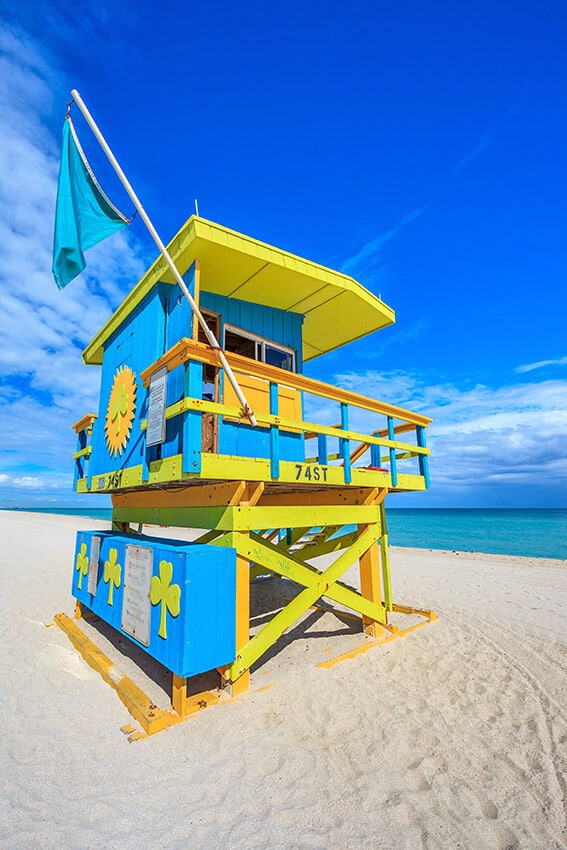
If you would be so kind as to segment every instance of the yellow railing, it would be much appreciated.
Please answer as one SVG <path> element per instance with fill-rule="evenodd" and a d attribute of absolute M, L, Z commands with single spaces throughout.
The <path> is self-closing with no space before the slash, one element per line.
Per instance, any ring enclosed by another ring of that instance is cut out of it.
<path fill-rule="evenodd" d="M 426 416 L 254 360 L 227 351 L 226 356 L 233 371 L 246 389 L 259 426 L 270 431 L 269 480 L 280 480 L 280 432 L 302 434 L 307 446 L 316 441 L 316 448 L 302 455 L 300 467 L 301 480 L 311 480 L 310 468 L 316 481 L 329 482 L 325 469 L 333 465 L 336 472 L 328 472 L 334 483 L 341 466 L 340 481 L 351 484 L 354 464 L 364 469 L 377 470 L 388 473 L 392 488 L 398 487 L 398 462 L 416 459 L 422 481 L 420 488 L 429 486 L 428 456 L 431 451 L 426 447 L 425 432 L 431 420 Z M 186 457 L 189 453 L 188 445 L 199 457 L 199 442 L 202 438 L 200 424 L 186 415 L 194 412 L 216 416 L 220 421 L 219 428 L 233 421 L 248 421 L 234 394 L 224 386 L 224 403 L 201 399 L 195 385 L 188 395 L 165 409 L 166 420 L 183 416 L 183 473 L 200 471 L 200 466 L 186 469 Z M 194 362 L 220 367 L 214 350 L 194 340 L 183 339 L 139 374 L 143 385 L 149 387 L 151 376 L 164 366 L 169 372 Z M 304 420 L 302 411 L 305 395 L 338 403 L 340 411 L 340 423 L 330 425 Z M 74 457 L 76 468 L 76 481 L 83 477 L 91 454 L 90 437 L 95 416 L 87 415 L 73 426 L 78 435 L 78 445 Z M 349 417 L 351 408 L 385 418 L 384 427 L 366 433 L 350 428 Z M 149 479 L 151 458 L 147 448 L 141 484 Z M 402 434 L 413 434 L 415 442 L 399 441 Z M 336 441 L 338 451 L 329 451 L 329 440 Z M 142 420 L 141 429 L 146 430 L 147 422 Z"/>
<path fill-rule="evenodd" d="M 425 430 L 432 419 L 423 415 L 294 373 L 226 351 L 227 359 L 234 373 L 242 378 L 264 382 L 267 388 L 264 395 L 269 411 L 254 409 L 258 424 L 269 427 L 272 433 L 271 461 L 273 478 L 278 478 L 279 456 L 277 442 L 279 429 L 304 433 L 305 440 L 318 439 L 318 455 L 307 458 L 307 462 L 323 464 L 338 460 L 345 469 L 345 482 L 350 483 L 350 467 L 370 450 L 372 468 L 381 468 L 384 463 L 388 464 L 393 487 L 397 485 L 397 461 L 418 457 L 420 473 L 429 486 L 428 454 L 425 439 Z M 341 423 L 331 426 L 305 421 L 297 416 L 282 416 L 277 409 L 282 397 L 282 388 L 308 394 L 339 403 L 341 412 Z M 182 339 L 140 374 L 142 382 L 147 388 L 153 373 L 164 367 L 169 371 L 191 361 L 218 366 L 218 359 L 213 349 L 192 339 Z M 196 410 L 232 419 L 245 419 L 244 411 L 239 407 L 192 398 L 186 398 L 166 410 L 167 419 L 189 410 Z M 348 415 L 349 406 L 386 417 L 386 427 L 368 434 L 360 433 L 349 428 Z M 397 435 L 414 431 L 417 443 L 398 442 Z M 329 454 L 326 441 L 329 437 L 338 439 L 339 453 Z M 389 454 L 382 456 L 379 452 L 380 447 L 386 448 Z M 358 444 L 351 452 L 351 441 Z"/>

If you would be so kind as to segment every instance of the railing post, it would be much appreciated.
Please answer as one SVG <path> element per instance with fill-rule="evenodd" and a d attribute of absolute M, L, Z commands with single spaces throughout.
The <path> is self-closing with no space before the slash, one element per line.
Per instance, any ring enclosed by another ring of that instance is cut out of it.
<path fill-rule="evenodd" d="M 345 438 L 339 438 L 339 452 L 343 458 L 344 468 L 344 480 L 348 485 L 352 480 L 350 454 L 350 440 Z M 348 407 L 346 403 L 341 403 L 341 428 L 347 432 L 349 428 L 348 415 Z"/>
<path fill-rule="evenodd" d="M 318 438 L 318 463 L 322 465 L 328 465 L 328 454 L 327 435 L 323 434 L 319 434 L 317 440 Z"/>
<path fill-rule="evenodd" d="M 279 427 L 274 424 L 270 424 L 270 474 L 273 479 L 278 479 L 280 474 L 279 432 Z M 278 384 L 270 382 L 269 388 L 270 402 L 270 415 L 278 416 L 279 411 Z"/>
<path fill-rule="evenodd" d="M 76 491 L 78 479 L 83 477 L 82 458 L 75 458 L 75 464 L 73 490 Z M 80 431 L 77 436 L 77 447 L 76 452 L 80 451 L 86 447 L 86 430 Z"/>
<path fill-rule="evenodd" d="M 201 471 L 202 465 L 202 414 L 198 411 L 189 410 L 183 412 L 182 439 L 182 473 L 197 473 Z M 200 398 L 202 393 L 202 364 L 195 361 L 188 361 L 184 364 L 185 374 L 185 395 L 189 397 Z"/>
<path fill-rule="evenodd" d="M 377 468 L 381 468 L 382 464 L 381 457 L 381 446 L 373 444 L 372 443 L 370 448 L 371 460 L 371 466 Z"/>
<path fill-rule="evenodd" d="M 427 456 L 419 454 L 419 464 L 420 474 L 424 477 L 426 489 L 430 488 L 429 460 Z M 416 428 L 417 445 L 422 448 L 426 448 L 426 444 L 425 427 L 417 425 Z"/>
<path fill-rule="evenodd" d="M 396 487 L 398 483 L 397 465 L 395 447 L 390 447 L 389 451 L 390 461 L 390 467 L 392 486 Z M 388 439 L 395 442 L 394 422 L 394 418 L 390 416 L 388 418 Z"/>

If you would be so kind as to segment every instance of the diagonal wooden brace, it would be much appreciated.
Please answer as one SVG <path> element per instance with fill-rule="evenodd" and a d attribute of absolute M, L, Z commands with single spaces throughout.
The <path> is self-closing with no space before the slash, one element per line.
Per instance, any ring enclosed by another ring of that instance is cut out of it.
<path fill-rule="evenodd" d="M 284 553 L 255 534 L 251 532 L 249 541 L 244 539 L 236 544 L 240 555 L 240 545 L 246 550 L 244 554 L 252 561 L 265 567 L 271 571 L 307 587 L 313 583 L 315 577 L 322 575 L 321 571 L 294 554 Z M 359 613 L 381 623 L 386 623 L 386 613 L 385 608 L 360 595 L 357 591 L 337 581 L 322 595 Z M 350 544 L 355 542 L 358 537 L 354 536 Z"/>
<path fill-rule="evenodd" d="M 236 548 L 239 555 L 264 564 L 281 575 L 286 574 L 306 587 L 293 600 L 239 650 L 236 661 L 228 670 L 229 680 L 234 681 L 245 671 L 294 623 L 323 595 L 337 600 L 337 593 L 342 603 L 353 609 L 385 622 L 385 611 L 383 607 L 364 599 L 360 595 L 344 586 L 337 586 L 336 582 L 352 564 L 376 542 L 381 532 L 381 523 L 374 523 L 367 526 L 350 548 L 323 572 L 293 560 L 279 551 L 275 557 L 265 539 L 256 535 L 253 544 L 237 532 L 230 533 L 216 541 L 216 545 L 224 545 Z M 345 595 L 349 602 L 344 603 Z"/>

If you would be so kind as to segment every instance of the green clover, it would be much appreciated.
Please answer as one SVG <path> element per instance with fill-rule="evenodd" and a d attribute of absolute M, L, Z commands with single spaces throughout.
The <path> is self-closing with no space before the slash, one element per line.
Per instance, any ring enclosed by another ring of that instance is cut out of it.
<path fill-rule="evenodd" d="M 104 566 L 104 582 L 109 584 L 108 599 L 108 605 L 113 606 L 113 589 L 114 587 L 118 588 L 120 586 L 121 576 L 121 565 L 117 561 L 117 549 L 111 547 L 109 554 L 109 560 L 106 560 Z"/>
<path fill-rule="evenodd" d="M 82 578 L 87 574 L 89 566 L 89 559 L 86 554 L 87 548 L 86 543 L 82 543 L 80 551 L 77 555 L 75 569 L 79 572 L 78 585 L 78 589 L 82 590 Z"/>
<path fill-rule="evenodd" d="M 110 417 L 112 422 L 116 422 L 116 435 L 120 434 L 121 417 L 126 415 L 128 408 L 128 396 L 124 386 L 121 383 L 117 388 L 116 394 L 111 407 Z"/>
<path fill-rule="evenodd" d="M 158 635 L 164 639 L 167 639 L 166 626 L 166 618 L 167 610 L 174 617 L 178 616 L 180 612 L 180 597 L 181 591 L 180 586 L 176 584 L 172 585 L 173 569 L 172 563 L 162 560 L 159 565 L 159 576 L 152 576 L 150 599 L 153 606 L 161 603 L 160 620 Z"/>

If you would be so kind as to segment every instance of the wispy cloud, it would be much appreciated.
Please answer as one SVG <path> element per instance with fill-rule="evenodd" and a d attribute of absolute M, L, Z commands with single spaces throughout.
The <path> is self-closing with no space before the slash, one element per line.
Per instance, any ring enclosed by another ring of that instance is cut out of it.
<path fill-rule="evenodd" d="M 10 479 L 0 478 L 0 505 L 3 487 L 38 488 L 64 474 L 71 494 L 72 467 L 71 456 L 76 444 L 70 426 L 83 411 L 96 410 L 99 380 L 98 369 L 87 369 L 82 365 L 81 350 L 144 271 L 146 259 L 130 234 L 121 233 L 89 252 L 87 273 L 60 292 L 51 277 L 53 222 L 59 155 L 59 137 L 51 132 L 45 118 L 51 109 L 51 91 L 62 88 L 55 72 L 30 40 L 0 27 L 0 277 L 0 445 L 2 449 L 0 471 Z M 41 475 L 28 472 L 33 465 L 45 471 Z"/>
<path fill-rule="evenodd" d="M 406 214 L 391 228 L 370 240 L 351 257 L 344 261 L 341 266 L 341 271 L 364 281 L 366 286 L 376 282 L 377 274 L 381 267 L 381 253 L 383 246 L 394 239 L 406 227 L 421 216 L 427 209 L 429 205 L 425 204 Z"/>
<path fill-rule="evenodd" d="M 495 129 L 482 135 L 477 144 L 467 153 L 463 156 L 457 164 L 456 170 L 460 171 L 466 168 L 487 149 L 496 137 L 499 130 Z"/>
<path fill-rule="evenodd" d="M 567 356 L 559 358 L 539 361 L 519 366 L 514 371 L 519 374 L 526 373 L 542 368 L 560 366 L 567 366 Z"/>
<path fill-rule="evenodd" d="M 567 410 L 564 402 L 567 397 L 567 381 L 554 380 L 497 387 L 478 385 L 464 389 L 452 383 L 443 384 L 429 383 L 426 378 L 395 371 L 389 372 L 370 371 L 359 373 L 353 371 L 335 374 L 331 383 L 432 417 L 434 421 L 428 430 L 428 443 L 432 449 L 431 467 L 434 496 L 449 506 L 454 491 L 464 498 L 474 498 L 475 493 L 481 493 L 494 504 L 498 502 L 498 488 L 512 484 L 519 488 L 518 494 L 525 494 L 525 503 L 529 504 L 530 487 L 545 481 L 567 493 Z M 350 426 L 365 433 L 375 428 L 385 426 L 373 416 L 361 412 L 351 417 Z M 329 404 L 325 410 L 318 406 L 317 414 L 330 424 L 338 422 L 338 407 Z"/>

